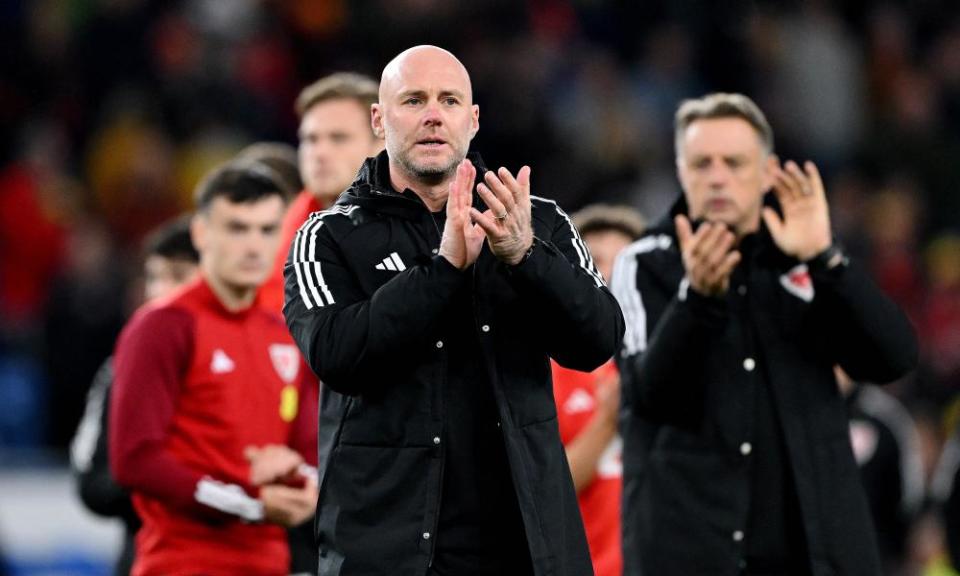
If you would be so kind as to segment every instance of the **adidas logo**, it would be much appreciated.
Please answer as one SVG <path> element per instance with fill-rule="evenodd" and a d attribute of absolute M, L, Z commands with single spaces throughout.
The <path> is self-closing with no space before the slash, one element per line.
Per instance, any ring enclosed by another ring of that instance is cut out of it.
<path fill-rule="evenodd" d="M 221 374 L 231 372 L 235 369 L 235 363 L 223 350 L 218 348 L 214 351 L 210 367 L 211 372 L 214 374 Z"/>
<path fill-rule="evenodd" d="M 564 412 L 568 414 L 573 414 L 590 411 L 594 409 L 596 405 L 594 398 L 588 392 L 581 388 L 577 388 L 568 398 L 563 407 Z"/>
<path fill-rule="evenodd" d="M 389 256 L 383 259 L 383 261 L 374 267 L 378 270 L 403 271 L 407 268 L 406 267 L 396 252 L 392 252 Z"/>

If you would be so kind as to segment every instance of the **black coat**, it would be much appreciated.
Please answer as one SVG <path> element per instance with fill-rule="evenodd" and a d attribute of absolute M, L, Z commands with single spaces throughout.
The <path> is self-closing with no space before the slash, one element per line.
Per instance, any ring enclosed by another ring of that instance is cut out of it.
<path fill-rule="evenodd" d="M 854 451 L 860 469 L 862 481 L 877 533 L 879 550 L 885 573 L 897 573 L 906 560 L 910 527 L 921 510 L 924 496 L 924 476 L 920 438 L 914 422 L 906 408 L 894 397 L 879 387 L 865 385 L 856 387 L 846 399 L 851 429 L 851 437 L 860 439 Z"/>
<path fill-rule="evenodd" d="M 666 220 L 620 254 L 612 286 L 623 307 L 627 328 L 621 360 L 624 453 L 624 555 L 627 575 L 737 575 L 748 536 L 743 533 L 750 507 L 750 449 L 757 375 L 768 383 L 796 490 L 812 575 L 875 575 L 879 571 L 874 534 L 850 444 L 845 407 L 831 368 L 838 363 L 857 381 L 886 382 L 900 377 L 917 363 L 917 345 L 914 332 L 903 312 L 880 292 L 860 267 L 846 263 L 830 270 L 810 264 L 808 277 L 795 268 L 799 263 L 781 253 L 762 229 L 745 275 L 732 284 L 725 299 L 706 298 L 681 288 L 683 266 L 671 220 Z M 681 200 L 674 212 L 686 210 Z"/>
<path fill-rule="evenodd" d="M 85 412 L 71 446 L 71 467 L 77 481 L 78 492 L 81 500 L 88 510 L 100 516 L 120 518 L 124 525 L 123 541 L 120 554 L 115 565 L 114 574 L 125 576 L 129 574 L 133 564 L 135 548 L 135 536 L 142 523 L 133 506 L 129 492 L 118 484 L 111 473 L 108 460 L 108 434 L 110 394 L 114 378 L 112 357 L 108 357 L 97 372 L 88 394 Z"/>
<path fill-rule="evenodd" d="M 295 340 L 324 385 L 320 430 L 321 489 L 317 517 L 322 575 L 385 574 L 424 575 L 433 555 L 444 462 L 442 391 L 447 374 L 443 326 L 449 318 L 445 306 L 466 282 L 472 287 L 473 321 L 483 362 L 490 375 L 512 476 L 536 575 L 576 575 L 593 574 L 576 498 L 558 430 L 548 358 L 570 367 L 589 371 L 609 359 L 619 347 L 624 327 L 619 306 L 600 278 L 581 240 L 567 217 L 554 202 L 533 197 L 534 250 L 524 262 L 512 269 L 496 259 L 485 245 L 476 265 L 462 273 L 437 254 L 441 231 L 423 203 L 409 191 L 399 195 L 389 185 L 387 153 L 366 162 L 354 184 L 331 210 L 312 215 L 297 234 L 285 269 L 286 293 L 285 317 Z"/>

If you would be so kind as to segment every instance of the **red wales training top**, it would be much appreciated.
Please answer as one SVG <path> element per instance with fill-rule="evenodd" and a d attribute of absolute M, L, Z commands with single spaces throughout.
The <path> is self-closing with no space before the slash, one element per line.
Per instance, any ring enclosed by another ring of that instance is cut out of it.
<path fill-rule="evenodd" d="M 622 572 L 621 532 L 620 526 L 622 479 L 621 439 L 616 435 L 599 459 L 593 480 L 578 493 L 578 500 L 596 576 L 619 576 Z M 554 389 L 561 439 L 565 446 L 576 438 L 593 417 L 597 406 L 596 388 L 601 381 L 617 373 L 612 359 L 589 374 L 564 368 L 552 361 Z"/>
<path fill-rule="evenodd" d="M 311 423 L 297 419 L 299 392 L 304 372 L 299 355 L 280 317 L 257 304 L 237 313 L 226 309 L 201 277 L 167 298 L 150 303 L 138 310 L 120 335 L 114 358 L 115 380 L 111 403 L 110 460 L 117 480 L 132 490 L 134 504 L 144 523 L 136 538 L 136 559 L 133 572 L 137 576 L 157 574 L 287 574 L 289 557 L 285 531 L 279 526 L 261 523 L 263 512 L 257 489 L 249 484 L 249 465 L 244 456 L 245 447 L 269 444 L 310 445 Z"/>

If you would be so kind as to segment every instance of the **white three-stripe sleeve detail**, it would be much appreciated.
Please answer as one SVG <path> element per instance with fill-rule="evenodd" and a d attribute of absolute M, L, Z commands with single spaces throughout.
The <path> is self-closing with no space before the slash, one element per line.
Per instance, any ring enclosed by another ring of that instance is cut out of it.
<path fill-rule="evenodd" d="M 321 269 L 320 262 L 316 255 L 316 236 L 323 224 L 322 220 L 318 219 L 319 224 L 310 238 L 309 253 L 309 261 L 312 261 L 316 281 L 325 298 L 327 304 L 333 304 L 334 300 L 333 296 L 325 282 Z"/>
<path fill-rule="evenodd" d="M 646 313 L 641 295 L 636 286 L 636 274 L 637 270 L 636 253 L 629 247 L 621 251 L 615 262 L 611 285 L 613 293 L 621 307 L 625 323 L 625 329 L 622 354 L 626 356 L 644 351 L 646 347 Z"/>
<path fill-rule="evenodd" d="M 308 290 L 311 297 L 311 302 L 318 307 L 326 305 L 316 287 L 317 280 L 312 276 L 309 257 L 314 252 L 316 235 L 323 224 L 322 220 L 318 217 L 313 217 L 311 223 L 303 228 L 304 236 L 301 241 L 298 264 L 302 274 L 305 285 Z"/>
<path fill-rule="evenodd" d="M 303 232 L 302 230 L 297 233 L 297 238 L 293 246 L 293 253 L 294 257 L 293 264 L 293 270 L 297 276 L 297 288 L 300 292 L 300 299 L 303 300 L 303 305 L 307 307 L 307 310 L 313 310 L 313 304 L 307 296 L 306 286 L 303 282 L 303 274 L 300 273 L 300 264 L 298 264 L 296 259 L 298 250 L 300 249 L 300 239 Z"/>
<path fill-rule="evenodd" d="M 308 295 L 300 263 L 302 250 L 303 238 L 306 233 L 306 226 L 302 226 L 296 235 L 292 255 L 292 264 L 295 272 L 299 294 L 304 303 L 307 310 L 313 309 L 314 305 Z"/>
<path fill-rule="evenodd" d="M 597 287 L 604 286 L 605 284 L 593 261 L 591 254 L 583 242 L 578 231 L 568 216 L 559 206 L 555 201 L 540 197 L 531 195 L 531 199 L 535 199 L 552 204 L 555 208 L 557 212 L 567 223 L 570 228 L 572 235 L 571 243 L 578 256 L 580 267 L 588 273 L 593 279 Z"/>
<path fill-rule="evenodd" d="M 647 236 L 624 248 L 616 259 L 613 273 L 612 288 L 614 294 L 620 304 L 626 324 L 623 345 L 623 356 L 644 352 L 647 345 L 647 316 L 642 297 L 637 285 L 637 259 L 639 255 L 659 249 L 666 250 L 672 246 L 673 240 L 669 235 L 662 234 L 655 236 Z"/>
<path fill-rule="evenodd" d="M 316 306 L 320 307 L 334 303 L 334 297 L 324 280 L 319 259 L 316 258 L 316 237 L 323 225 L 323 217 L 333 214 L 349 215 L 357 206 L 337 207 L 324 211 L 312 214 L 299 230 L 296 237 L 293 254 L 293 263 L 296 274 L 300 295 L 308 310 Z"/>

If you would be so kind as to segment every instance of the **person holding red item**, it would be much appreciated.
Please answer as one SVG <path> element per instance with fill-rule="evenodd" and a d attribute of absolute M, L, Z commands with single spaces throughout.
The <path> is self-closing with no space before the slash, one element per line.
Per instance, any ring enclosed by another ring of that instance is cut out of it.
<path fill-rule="evenodd" d="M 269 309 L 281 311 L 284 300 L 283 267 L 296 232 L 311 214 L 332 206 L 340 194 L 350 186 L 366 158 L 375 156 L 384 148 L 384 139 L 372 132 L 370 107 L 378 101 L 378 82 L 358 73 L 340 72 L 322 78 L 303 89 L 296 100 L 295 109 L 300 118 L 298 160 L 304 188 L 292 201 L 283 219 L 278 252 L 271 276 L 261 290 L 260 302 Z"/>
<path fill-rule="evenodd" d="M 314 423 L 297 418 L 299 393 L 306 371 L 280 317 L 257 304 L 257 290 L 270 272 L 286 202 L 274 172 L 261 164 L 230 163 L 215 169 L 197 188 L 197 212 L 191 224 L 191 235 L 200 255 L 200 278 L 138 310 L 121 334 L 116 348 L 114 393 L 111 399 L 110 459 L 117 482 L 130 489 L 143 525 L 137 536 L 133 575 L 172 574 L 239 574 L 276 575 L 288 573 L 289 552 L 283 527 L 296 525 L 313 515 L 317 497 L 315 468 L 304 465 L 302 446 L 309 446 Z"/>
<path fill-rule="evenodd" d="M 551 361 L 554 389 L 560 433 L 571 471 L 596 576 L 620 576 L 623 570 L 620 519 L 622 484 L 621 442 L 617 432 L 620 380 L 615 364 L 612 359 L 592 372 L 582 372 L 565 368 Z M 631 207 L 598 204 L 586 207 L 571 217 L 602 276 L 609 283 L 615 259 L 620 250 L 639 238 L 646 226 L 643 217 Z"/>

